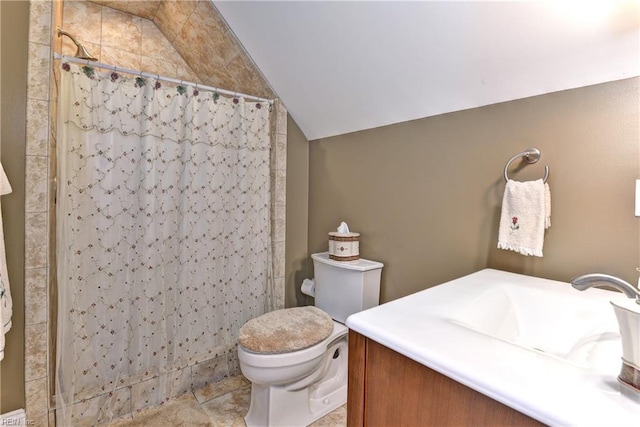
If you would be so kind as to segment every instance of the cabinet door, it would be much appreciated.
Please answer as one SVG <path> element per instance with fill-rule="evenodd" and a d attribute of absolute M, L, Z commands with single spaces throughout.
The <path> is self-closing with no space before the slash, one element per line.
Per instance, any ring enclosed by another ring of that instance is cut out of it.
<path fill-rule="evenodd" d="M 360 356 L 354 354 L 354 369 L 352 373 L 352 356 L 350 347 L 349 369 L 350 387 L 360 384 L 364 387 L 362 394 L 350 389 L 348 407 L 348 426 L 386 427 L 397 426 L 405 427 L 502 425 L 517 426 L 542 426 L 539 422 L 414 361 L 373 341 L 360 336 L 355 338 L 354 351 L 360 350 Z M 350 334 L 350 346 L 352 338 Z"/>

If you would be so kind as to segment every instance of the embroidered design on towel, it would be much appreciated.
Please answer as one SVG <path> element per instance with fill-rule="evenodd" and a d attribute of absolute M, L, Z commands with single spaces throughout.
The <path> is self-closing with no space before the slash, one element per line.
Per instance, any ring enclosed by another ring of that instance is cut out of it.
<path fill-rule="evenodd" d="M 514 217 L 516 216 L 512 217 L 511 232 L 512 233 L 518 230 L 519 230 L 518 217 Z"/>

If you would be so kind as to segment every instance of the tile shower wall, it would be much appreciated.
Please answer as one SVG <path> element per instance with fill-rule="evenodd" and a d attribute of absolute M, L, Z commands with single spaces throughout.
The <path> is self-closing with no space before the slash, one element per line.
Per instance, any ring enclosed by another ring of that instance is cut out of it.
<path fill-rule="evenodd" d="M 83 1 L 65 1 L 63 7 L 62 28 L 79 40 L 99 62 L 136 70 L 143 70 L 151 73 L 193 82 L 203 83 L 152 21 L 95 3 Z M 62 37 L 62 54 L 73 55 L 77 49 L 68 37 Z"/>
<path fill-rule="evenodd" d="M 77 38 L 101 62 L 199 83 L 203 82 L 154 23 L 148 19 L 95 3 L 82 1 L 68 1 L 30 0 L 30 10 L 26 164 L 25 273 L 25 380 L 27 417 L 37 426 L 55 425 L 51 387 L 53 371 L 51 363 L 55 341 L 51 302 L 55 302 L 55 282 L 50 279 L 55 273 L 55 257 L 49 237 L 54 234 L 53 197 L 53 184 L 55 169 L 55 119 L 56 85 L 52 75 L 54 65 L 51 58 L 54 50 L 73 55 L 75 47 L 67 38 L 59 39 L 52 34 L 58 25 Z M 202 387 L 239 372 L 237 356 L 232 352 L 117 391 L 113 396 L 98 397 L 93 401 L 82 402 L 84 413 L 91 414 L 97 401 L 110 397 L 115 415 L 126 417 L 146 407 L 160 404 L 160 395 L 174 396 Z M 286 110 L 280 102 L 275 102 L 272 124 L 272 234 L 275 307 L 284 308 L 284 279 L 286 160 Z M 161 2 L 131 2 L 132 12 L 150 17 L 168 7 Z M 194 19 L 172 22 L 170 14 L 163 12 L 164 26 L 179 29 Z M 245 74 L 250 81 L 244 83 L 244 87 L 256 84 L 254 72 Z M 252 64 L 248 58 L 242 58 L 243 65 Z M 228 28 L 219 33 L 229 38 Z M 231 90 L 246 92 L 237 87 L 226 87 Z M 180 44 L 180 36 L 175 36 L 172 41 Z M 241 69 L 235 78 L 243 79 Z"/>

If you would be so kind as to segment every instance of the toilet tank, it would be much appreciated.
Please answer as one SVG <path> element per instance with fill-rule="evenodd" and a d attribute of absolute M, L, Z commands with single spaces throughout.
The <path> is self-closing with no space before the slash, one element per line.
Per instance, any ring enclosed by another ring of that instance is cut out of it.
<path fill-rule="evenodd" d="M 329 258 L 328 252 L 312 254 L 314 266 L 315 290 L 315 306 L 327 312 L 335 320 L 343 324 L 349 315 L 379 305 L 380 280 L 383 263 L 361 259 L 354 261 L 336 261 Z"/>

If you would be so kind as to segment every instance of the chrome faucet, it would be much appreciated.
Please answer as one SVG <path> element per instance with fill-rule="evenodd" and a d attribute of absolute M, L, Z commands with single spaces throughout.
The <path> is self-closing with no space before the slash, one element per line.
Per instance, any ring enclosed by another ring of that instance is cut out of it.
<path fill-rule="evenodd" d="M 636 303 L 640 305 L 640 291 L 635 287 L 622 279 L 618 278 L 614 276 L 602 273 L 592 273 L 578 276 L 571 279 L 571 285 L 576 289 L 582 291 L 592 287 L 607 286 L 612 287 L 624 293 L 628 298 L 635 298 Z"/>

